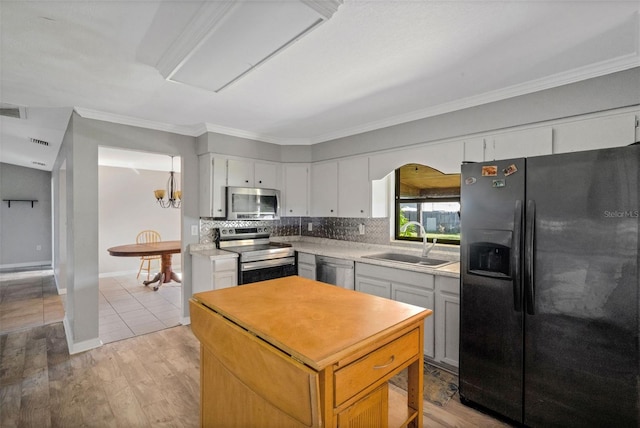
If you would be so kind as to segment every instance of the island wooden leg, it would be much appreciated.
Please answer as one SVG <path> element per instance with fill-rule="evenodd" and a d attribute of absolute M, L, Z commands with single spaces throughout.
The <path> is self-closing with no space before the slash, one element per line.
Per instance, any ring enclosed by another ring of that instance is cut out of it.
<path fill-rule="evenodd" d="M 414 428 L 422 428 L 423 424 L 422 420 L 423 418 L 423 399 L 424 367 L 422 356 L 419 360 L 414 362 L 408 368 L 408 406 L 415 410 L 417 414 L 416 418 L 411 421 L 408 426 Z"/>
<path fill-rule="evenodd" d="M 423 428 L 423 407 L 424 375 L 424 356 L 421 351 L 419 354 L 419 358 L 409 366 L 407 375 L 408 379 L 407 384 L 408 400 L 407 405 L 417 412 L 417 416 L 408 425 L 408 427 L 415 428 Z M 424 343 L 424 322 L 422 322 L 419 329 L 419 349 L 422 350 Z"/>

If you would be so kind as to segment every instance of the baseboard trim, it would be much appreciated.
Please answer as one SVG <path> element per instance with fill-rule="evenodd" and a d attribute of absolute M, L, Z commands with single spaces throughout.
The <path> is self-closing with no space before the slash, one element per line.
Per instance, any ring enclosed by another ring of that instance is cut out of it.
<path fill-rule="evenodd" d="M 69 354 L 71 355 L 83 352 L 100 347 L 104 343 L 98 338 L 94 338 L 87 340 L 79 342 L 73 342 L 73 330 L 71 327 L 68 317 L 65 315 L 63 322 L 64 329 L 68 347 Z"/>
<path fill-rule="evenodd" d="M 52 268 L 51 260 L 46 261 L 36 261 L 32 262 L 20 263 L 6 264 L 0 265 L 0 272 L 4 271 L 23 270 L 30 270 L 33 268 L 39 268 L 43 270 L 48 270 Z"/>

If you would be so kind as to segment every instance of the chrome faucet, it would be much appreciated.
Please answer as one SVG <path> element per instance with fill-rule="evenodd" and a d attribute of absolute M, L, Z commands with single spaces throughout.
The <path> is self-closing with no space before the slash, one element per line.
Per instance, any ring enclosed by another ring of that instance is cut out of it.
<path fill-rule="evenodd" d="M 427 248 L 427 235 L 425 230 L 422 224 L 418 222 L 414 221 L 409 221 L 401 227 L 400 231 L 404 233 L 409 225 L 416 225 L 420 227 L 420 232 L 423 237 L 423 244 L 422 257 L 426 258 L 431 250 L 433 249 L 438 239 L 434 238 L 433 237 L 433 241 L 432 245 Z"/>

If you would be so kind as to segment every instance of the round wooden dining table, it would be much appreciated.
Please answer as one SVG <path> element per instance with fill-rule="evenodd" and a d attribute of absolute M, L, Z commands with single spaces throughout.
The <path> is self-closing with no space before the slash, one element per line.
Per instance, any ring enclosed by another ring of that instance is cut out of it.
<path fill-rule="evenodd" d="M 173 254 L 181 252 L 181 241 L 161 241 L 154 243 L 128 244 L 112 247 L 107 249 L 110 255 L 114 256 L 129 257 L 135 257 L 161 255 L 161 269 L 151 281 L 143 281 L 144 286 L 158 282 L 153 288 L 156 292 L 160 285 L 172 281 L 182 283 L 177 274 L 172 269 L 172 262 L 171 258 Z"/>

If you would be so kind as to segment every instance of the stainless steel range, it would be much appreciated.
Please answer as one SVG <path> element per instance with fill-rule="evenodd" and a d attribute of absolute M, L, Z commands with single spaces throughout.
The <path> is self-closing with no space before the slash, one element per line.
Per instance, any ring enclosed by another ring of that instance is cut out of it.
<path fill-rule="evenodd" d="M 238 263 L 238 285 L 287 276 L 297 275 L 295 252 L 290 244 L 270 242 L 269 237 L 272 229 L 268 226 L 260 226 L 256 227 L 227 227 L 219 229 L 219 245 L 221 249 L 239 254 Z"/>

